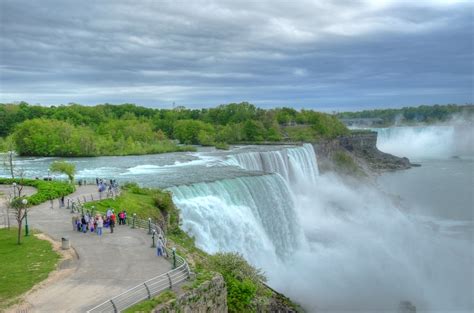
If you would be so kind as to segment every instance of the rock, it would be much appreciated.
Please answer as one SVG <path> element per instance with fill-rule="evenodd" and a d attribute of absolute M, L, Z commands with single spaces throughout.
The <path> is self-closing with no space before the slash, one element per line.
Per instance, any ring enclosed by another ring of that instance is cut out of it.
<path fill-rule="evenodd" d="M 325 171 L 325 162 L 330 161 L 337 152 L 343 151 L 344 153 L 348 153 L 361 168 L 376 172 L 385 171 L 389 171 L 405 169 L 412 167 L 412 165 L 407 157 L 398 157 L 381 151 L 376 147 L 377 139 L 377 132 L 371 131 L 365 131 L 361 132 L 354 132 L 348 135 L 339 137 L 335 139 L 321 142 L 314 145 L 323 166 L 322 170 Z"/>

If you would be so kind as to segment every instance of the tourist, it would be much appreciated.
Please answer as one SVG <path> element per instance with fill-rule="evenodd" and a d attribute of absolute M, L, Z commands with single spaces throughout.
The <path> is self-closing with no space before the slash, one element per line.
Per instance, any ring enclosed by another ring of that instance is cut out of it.
<path fill-rule="evenodd" d="M 81 230 L 81 218 L 78 216 L 77 215 L 76 222 L 76 229 L 79 233 Z"/>
<path fill-rule="evenodd" d="M 104 225 L 104 222 L 101 216 L 99 215 L 98 214 L 97 221 L 97 233 L 100 237 L 102 234 L 102 229 Z"/>
<path fill-rule="evenodd" d="M 89 228 L 91 232 L 94 232 L 95 226 L 95 221 L 93 217 L 91 217 L 89 221 Z"/>
<path fill-rule="evenodd" d="M 123 209 L 119 214 L 119 225 L 123 225 L 125 224 L 124 221 L 124 214 Z"/>
<path fill-rule="evenodd" d="M 113 233 L 114 231 L 115 224 L 116 220 L 116 216 L 115 215 L 113 211 L 110 217 L 110 232 Z"/>
<path fill-rule="evenodd" d="M 87 230 L 86 229 L 87 224 L 86 221 L 85 215 L 82 215 L 81 220 L 81 231 L 84 233 L 86 233 Z"/>
<path fill-rule="evenodd" d="M 157 241 L 157 256 L 163 256 L 164 244 L 162 240 L 161 241 L 161 237 L 159 237 Z"/>

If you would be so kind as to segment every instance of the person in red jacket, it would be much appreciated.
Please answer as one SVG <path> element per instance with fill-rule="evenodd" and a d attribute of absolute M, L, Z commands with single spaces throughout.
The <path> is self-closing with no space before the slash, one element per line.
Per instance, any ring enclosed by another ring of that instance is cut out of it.
<path fill-rule="evenodd" d="M 110 216 L 110 227 L 111 233 L 113 233 L 116 221 L 116 216 L 114 212 L 112 210 L 112 214 Z"/>

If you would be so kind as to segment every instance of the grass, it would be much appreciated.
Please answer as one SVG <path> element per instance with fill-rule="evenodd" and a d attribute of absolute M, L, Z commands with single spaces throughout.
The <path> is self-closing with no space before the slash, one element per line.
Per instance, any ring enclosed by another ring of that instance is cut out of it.
<path fill-rule="evenodd" d="M 50 272 L 54 270 L 60 257 L 56 252 L 52 250 L 51 244 L 47 241 L 39 239 L 32 235 L 24 237 L 21 245 L 16 244 L 18 228 L 13 228 L 9 229 L 0 229 L 0 311 L 10 305 L 14 304 L 19 296 L 29 290 L 36 284 L 47 278 Z"/>
<path fill-rule="evenodd" d="M 338 152 L 335 152 L 332 158 L 334 163 L 336 167 L 336 171 L 343 174 L 357 176 L 364 176 L 365 174 L 357 164 L 352 157 L 345 152 L 341 151 L 336 151 Z"/>
<path fill-rule="evenodd" d="M 128 219 L 132 217 L 133 213 L 136 213 L 138 218 L 147 219 L 150 217 L 153 219 L 160 219 L 160 213 L 155 204 L 154 197 L 150 194 L 138 194 L 126 189 L 121 192 L 121 195 L 114 200 L 112 199 L 107 199 L 99 201 L 91 202 L 85 204 L 85 207 L 89 209 L 93 206 L 95 206 L 96 210 L 104 212 L 109 208 L 114 208 L 116 213 L 117 213 L 125 209 L 127 212 Z"/>
<path fill-rule="evenodd" d="M 125 313 L 147 312 L 151 312 L 152 311 L 159 305 L 167 302 L 171 300 L 176 299 L 176 296 L 174 292 L 170 290 L 168 290 L 161 293 L 157 296 L 149 300 L 143 301 L 123 311 Z"/>

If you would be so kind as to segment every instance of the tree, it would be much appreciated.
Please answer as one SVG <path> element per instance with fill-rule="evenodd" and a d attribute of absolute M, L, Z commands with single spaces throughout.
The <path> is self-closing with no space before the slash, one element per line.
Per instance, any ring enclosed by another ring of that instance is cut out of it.
<path fill-rule="evenodd" d="M 28 202 L 26 198 L 22 197 L 17 197 L 12 200 L 12 201 L 10 205 L 15 215 L 16 221 L 17 219 L 18 227 L 17 244 L 21 244 L 21 239 L 22 223 L 25 218 L 27 215 L 28 210 L 27 206 Z"/>
<path fill-rule="evenodd" d="M 26 198 L 22 196 L 22 192 L 24 185 L 21 183 L 22 177 L 18 183 L 14 181 L 12 185 L 14 190 L 14 195 L 10 202 L 9 206 L 14 213 L 16 219 L 18 224 L 18 228 L 17 243 L 19 246 L 21 243 L 21 237 L 22 225 L 23 219 L 27 216 L 28 208 L 27 206 L 28 202 Z"/>
<path fill-rule="evenodd" d="M 74 164 L 64 161 L 54 161 L 50 166 L 50 171 L 53 172 L 58 172 L 67 175 L 71 183 L 74 181 L 74 177 L 76 170 L 76 168 Z"/>
<path fill-rule="evenodd" d="M 16 178 L 15 177 L 14 155 L 14 146 L 10 136 L 3 141 L 4 148 L 7 152 L 7 154 L 5 154 L 5 157 L 3 162 L 5 169 L 9 172 L 12 179 Z"/>

